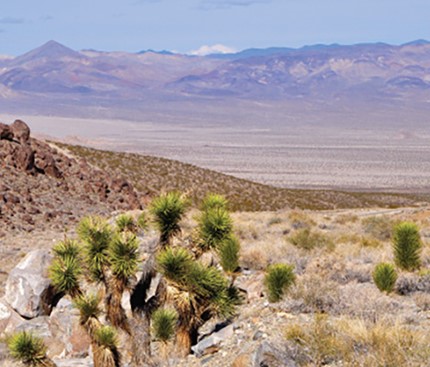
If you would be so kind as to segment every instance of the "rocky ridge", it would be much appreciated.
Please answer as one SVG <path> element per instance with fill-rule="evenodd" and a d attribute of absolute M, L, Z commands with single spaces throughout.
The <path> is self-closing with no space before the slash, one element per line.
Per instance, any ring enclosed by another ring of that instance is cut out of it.
<path fill-rule="evenodd" d="M 0 123 L 0 222 L 3 226 L 0 230 L 0 238 L 5 236 L 5 231 L 24 231 L 31 232 L 36 228 L 40 230 L 49 227 L 59 229 L 74 223 L 81 217 L 82 213 L 106 215 L 115 210 L 121 210 L 140 209 L 142 204 L 136 191 L 128 181 L 120 177 L 102 171 L 93 167 L 83 158 L 78 158 L 71 157 L 45 142 L 32 138 L 27 124 L 19 119 L 10 125 Z"/>

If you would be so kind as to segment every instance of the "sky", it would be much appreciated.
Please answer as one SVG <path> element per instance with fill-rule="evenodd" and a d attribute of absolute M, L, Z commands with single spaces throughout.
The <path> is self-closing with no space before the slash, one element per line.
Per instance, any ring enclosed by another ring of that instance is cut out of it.
<path fill-rule="evenodd" d="M 0 55 L 20 55 L 52 39 L 76 50 L 88 49 L 136 52 L 147 49 L 168 50 L 184 53 L 206 54 L 217 50 L 221 52 L 237 51 L 248 48 L 293 47 L 320 43 L 329 44 L 333 43 L 348 44 L 367 42 L 383 42 L 399 44 L 418 39 L 430 39 L 430 0 L 424 0 L 72 0 L 0 0 Z"/>

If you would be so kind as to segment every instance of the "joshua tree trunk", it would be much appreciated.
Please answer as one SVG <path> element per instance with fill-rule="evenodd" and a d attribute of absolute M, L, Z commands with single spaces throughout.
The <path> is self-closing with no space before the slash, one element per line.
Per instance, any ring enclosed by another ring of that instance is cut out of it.
<path fill-rule="evenodd" d="M 43 361 L 41 362 L 42 366 L 47 367 L 57 367 L 57 366 L 50 358 L 46 357 L 45 357 Z"/>
<path fill-rule="evenodd" d="M 113 279 L 108 289 L 108 293 L 106 297 L 107 314 L 107 318 L 112 326 L 122 329 L 130 335 L 131 333 L 130 328 L 125 311 L 121 304 L 122 296 L 125 288 L 121 280 Z"/>
<path fill-rule="evenodd" d="M 131 342 L 132 360 L 131 362 L 134 367 L 152 366 L 153 364 L 151 360 L 150 335 L 150 316 L 146 313 L 134 312 L 133 315 L 134 316 L 130 323 L 131 325 L 132 335 Z"/>
<path fill-rule="evenodd" d="M 198 328 L 192 325 L 186 325 L 182 324 L 184 325 L 179 325 L 177 332 L 176 338 L 177 350 L 178 356 L 183 357 L 188 356 L 191 352 L 191 347 L 197 343 L 198 339 Z"/>

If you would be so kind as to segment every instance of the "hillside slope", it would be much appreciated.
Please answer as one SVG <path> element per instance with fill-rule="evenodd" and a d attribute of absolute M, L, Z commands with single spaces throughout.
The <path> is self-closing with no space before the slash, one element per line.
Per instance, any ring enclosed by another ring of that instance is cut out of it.
<path fill-rule="evenodd" d="M 93 165 L 105 171 L 126 177 L 137 190 L 149 198 L 163 191 L 178 190 L 187 193 L 194 203 L 198 202 L 209 192 L 215 192 L 226 196 L 230 200 L 232 210 L 247 211 L 268 211 L 286 208 L 295 208 L 320 210 L 342 208 L 379 207 L 392 207 L 416 205 L 420 201 L 427 201 L 428 198 L 405 194 L 346 192 L 326 190 L 303 190 L 278 188 L 238 178 L 177 161 L 157 157 L 135 154 L 104 151 L 85 147 L 54 143 L 79 158 L 84 158 Z"/>

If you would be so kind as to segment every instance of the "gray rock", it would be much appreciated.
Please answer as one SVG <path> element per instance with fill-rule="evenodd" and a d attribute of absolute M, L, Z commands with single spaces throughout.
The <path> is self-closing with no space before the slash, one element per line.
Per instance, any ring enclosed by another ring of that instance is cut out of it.
<path fill-rule="evenodd" d="M 254 367 L 297 367 L 297 364 L 292 357 L 287 346 L 283 347 L 266 342 L 262 342 L 254 354 L 251 365 Z"/>
<path fill-rule="evenodd" d="M 11 271 L 6 283 L 5 296 L 6 302 L 17 312 L 22 316 L 26 318 L 32 318 L 49 314 L 51 309 L 54 296 L 53 290 L 47 275 L 47 269 L 51 263 L 52 257 L 47 251 L 39 250 L 29 252 L 26 257 Z"/>
<path fill-rule="evenodd" d="M 215 332 L 204 338 L 197 344 L 191 348 L 194 353 L 198 357 L 213 353 L 219 350 L 222 343 L 233 336 L 234 332 L 233 325 L 229 325 L 216 332 Z"/>
<path fill-rule="evenodd" d="M 0 338 L 2 338 L 6 336 L 6 330 L 14 330 L 15 327 L 24 320 L 8 305 L 6 301 L 2 300 L 0 300 Z"/>
<path fill-rule="evenodd" d="M 57 367 L 93 367 L 93 362 L 91 358 L 79 359 L 80 358 L 72 359 L 64 359 L 54 358 L 54 362 L 56 363 Z"/>

